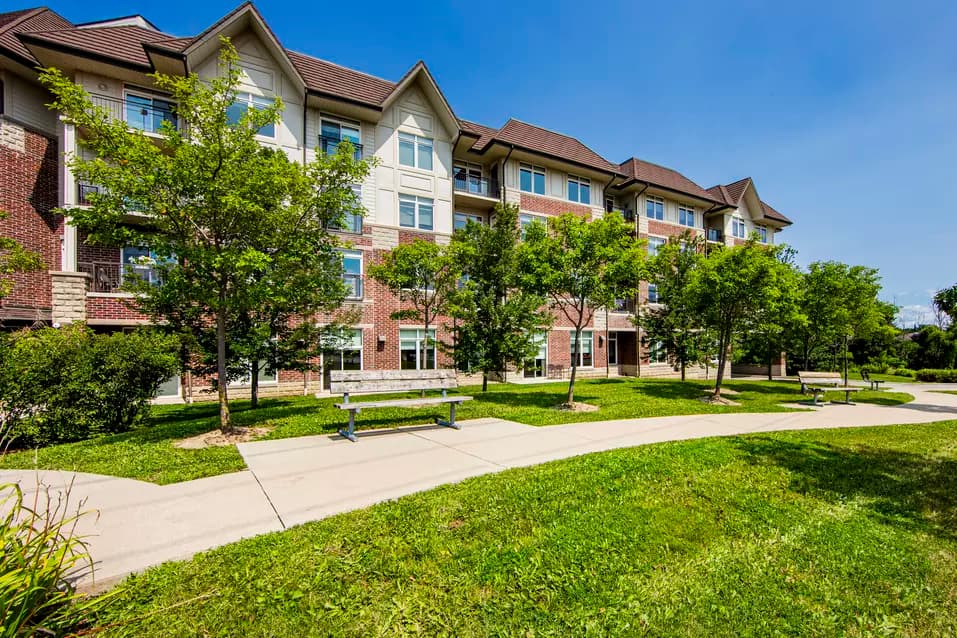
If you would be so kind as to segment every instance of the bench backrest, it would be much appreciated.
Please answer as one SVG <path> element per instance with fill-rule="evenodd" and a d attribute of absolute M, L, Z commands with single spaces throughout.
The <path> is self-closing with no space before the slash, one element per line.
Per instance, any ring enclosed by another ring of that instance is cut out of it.
<path fill-rule="evenodd" d="M 334 370 L 330 372 L 330 392 L 344 394 L 374 392 L 401 392 L 423 390 L 449 390 L 458 388 L 455 370 L 445 369 L 435 370 L 388 370 L 366 371 L 344 371 Z"/>
<path fill-rule="evenodd" d="M 801 383 L 840 383 L 844 380 L 840 372 L 836 372 L 800 371 L 798 373 Z"/>

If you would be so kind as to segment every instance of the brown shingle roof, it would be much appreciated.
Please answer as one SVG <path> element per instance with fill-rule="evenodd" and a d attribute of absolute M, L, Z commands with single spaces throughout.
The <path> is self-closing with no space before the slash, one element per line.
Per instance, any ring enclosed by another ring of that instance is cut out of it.
<path fill-rule="evenodd" d="M 611 173 L 618 173 L 618 166 L 606 160 L 576 139 L 562 134 L 511 118 L 502 128 L 489 135 L 483 134 L 479 141 L 473 146 L 474 150 L 482 151 L 493 141 L 516 145 L 528 150 L 545 154 L 584 166 Z"/>
<path fill-rule="evenodd" d="M 497 132 L 497 129 L 466 120 L 459 120 L 462 130 L 470 134 L 478 137 L 477 141 L 471 147 L 475 150 L 483 149 L 492 139 Z"/>
<path fill-rule="evenodd" d="M 728 203 L 736 206 L 738 204 L 748 185 L 753 183 L 750 177 L 745 177 L 745 178 L 723 186 L 723 188 L 728 198 Z"/>
<path fill-rule="evenodd" d="M 631 158 L 619 166 L 620 171 L 627 176 L 636 180 L 709 201 L 713 201 L 717 203 L 724 203 L 724 200 L 695 183 L 687 177 L 672 169 L 635 158 Z"/>
<path fill-rule="evenodd" d="M 184 37 L 182 38 L 175 38 L 157 41 L 150 43 L 152 46 L 178 52 L 182 51 L 194 41 L 194 37 Z"/>
<path fill-rule="evenodd" d="M 288 51 L 289 57 L 303 78 L 308 89 L 364 103 L 378 106 L 385 100 L 395 87 L 394 83 L 329 62 L 293 51 Z"/>
<path fill-rule="evenodd" d="M 50 31 L 24 33 L 20 36 L 24 41 L 63 47 L 88 53 L 129 65 L 134 65 L 150 69 L 151 63 L 143 47 L 145 43 L 154 43 L 173 40 L 174 36 L 137 26 L 116 26 L 79 29 L 72 28 Z"/>
<path fill-rule="evenodd" d="M 72 28 L 72 24 L 51 10 L 44 8 L 31 9 L 0 14 L 0 49 L 5 50 L 29 63 L 33 64 L 37 62 L 35 58 L 17 37 L 19 33 L 44 30 Z"/>
<path fill-rule="evenodd" d="M 776 210 L 764 201 L 760 201 L 763 211 L 765 217 L 781 222 L 788 225 L 793 223 L 790 219 Z"/>

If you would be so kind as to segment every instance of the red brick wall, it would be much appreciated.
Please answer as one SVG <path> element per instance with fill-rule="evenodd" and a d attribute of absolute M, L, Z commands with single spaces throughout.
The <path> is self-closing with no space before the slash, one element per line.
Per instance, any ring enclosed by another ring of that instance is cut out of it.
<path fill-rule="evenodd" d="M 124 322 L 148 320 L 148 317 L 135 309 L 134 300 L 125 296 L 93 296 L 87 295 L 87 320 L 111 320 L 120 323 Z"/>
<path fill-rule="evenodd" d="M 690 230 L 693 236 L 698 236 L 704 233 L 701 229 L 694 229 L 684 226 L 657 220 L 652 220 L 648 219 L 648 235 L 663 237 L 679 236 L 686 231 Z"/>
<path fill-rule="evenodd" d="M 40 254 L 48 268 L 39 272 L 13 275 L 15 286 L 11 295 L 0 303 L 0 319 L 25 314 L 48 319 L 52 301 L 52 289 L 49 271 L 61 269 L 59 238 L 62 226 L 62 217 L 51 212 L 58 204 L 58 157 L 56 141 L 25 128 L 23 151 L 0 142 L 0 209 L 9 214 L 8 218 L 0 222 L 0 234 L 13 238 L 25 247 Z M 0 127 L 19 127 L 0 116 Z"/>
<path fill-rule="evenodd" d="M 574 213 L 577 215 L 590 218 L 592 209 L 588 206 L 562 200 L 521 193 L 520 198 L 520 208 L 525 211 L 536 212 L 552 216 L 558 216 L 565 213 Z"/>

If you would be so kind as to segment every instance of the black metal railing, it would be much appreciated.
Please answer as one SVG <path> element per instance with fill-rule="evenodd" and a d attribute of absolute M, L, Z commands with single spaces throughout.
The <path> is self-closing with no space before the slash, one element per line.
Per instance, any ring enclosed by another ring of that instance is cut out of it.
<path fill-rule="evenodd" d="M 354 150 L 354 160 L 360 160 L 362 156 L 362 145 L 351 140 L 336 138 L 325 136 L 319 136 L 319 142 L 320 150 L 327 154 L 334 154 L 338 152 L 339 146 L 345 142 L 349 142 Z"/>
<path fill-rule="evenodd" d="M 105 293 L 113 293 L 119 291 L 122 283 L 122 269 L 120 264 L 108 262 L 78 262 L 77 266 L 79 271 L 90 275 L 90 292 Z"/>
<path fill-rule="evenodd" d="M 79 205 L 86 206 L 91 205 L 90 195 L 100 193 L 100 186 L 83 183 L 77 183 L 77 204 Z"/>
<path fill-rule="evenodd" d="M 456 192 L 472 194 L 487 197 L 497 197 L 497 190 L 489 178 L 465 174 L 464 171 L 456 171 L 454 178 L 454 189 Z"/>
<path fill-rule="evenodd" d="M 719 242 L 723 242 L 723 234 L 722 230 L 714 228 L 708 228 L 706 231 L 706 237 L 707 241 Z"/>
<path fill-rule="evenodd" d="M 144 96 L 127 95 L 123 98 L 95 94 L 91 94 L 91 100 L 93 104 L 105 109 L 113 119 L 125 121 L 132 128 L 151 133 L 159 133 L 163 122 L 170 122 L 174 129 L 178 127 L 178 119 L 175 112 L 175 104 L 160 98 L 148 98 Z"/>
<path fill-rule="evenodd" d="M 627 298 L 625 299 L 616 299 L 612 308 L 611 311 L 615 313 L 627 313 L 631 314 L 635 312 L 636 306 L 635 298 Z"/>
<path fill-rule="evenodd" d="M 363 299 L 363 279 L 361 275 L 351 274 L 343 274 L 342 279 L 347 288 L 346 299 L 356 300 Z"/>

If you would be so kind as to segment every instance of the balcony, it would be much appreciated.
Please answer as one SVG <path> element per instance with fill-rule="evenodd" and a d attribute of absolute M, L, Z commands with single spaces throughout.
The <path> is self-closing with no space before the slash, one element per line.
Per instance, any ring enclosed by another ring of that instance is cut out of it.
<path fill-rule="evenodd" d="M 629 209 L 624 209 L 619 207 L 611 206 L 606 206 L 606 213 L 619 214 L 625 222 L 635 222 L 635 214 L 633 210 Z"/>
<path fill-rule="evenodd" d="M 97 194 L 100 192 L 100 187 L 96 185 L 81 183 L 77 183 L 77 205 L 84 206 L 91 206 L 90 195 Z"/>
<path fill-rule="evenodd" d="M 150 97 L 130 94 L 123 98 L 94 94 L 90 95 L 93 104 L 106 110 L 112 119 L 125 121 L 130 128 L 139 130 L 152 134 L 160 133 L 163 122 L 169 122 L 175 130 L 178 126 L 178 121 L 176 116 L 174 103 L 157 97 Z"/>
<path fill-rule="evenodd" d="M 78 262 L 76 270 L 90 275 L 90 283 L 89 292 L 98 293 L 122 293 L 122 285 L 125 277 L 138 277 L 153 285 L 160 285 L 161 281 L 157 270 L 151 266 L 136 264 L 125 267 L 121 264 L 113 262 Z"/>
<path fill-rule="evenodd" d="M 342 279 L 347 289 L 346 299 L 355 301 L 363 299 L 363 279 L 360 274 L 342 274 Z"/>
<path fill-rule="evenodd" d="M 611 309 L 612 313 L 634 314 L 636 309 L 635 298 L 628 298 L 626 299 L 616 299 L 614 305 Z"/>
<path fill-rule="evenodd" d="M 714 228 L 707 228 L 706 231 L 706 239 L 710 242 L 714 242 L 723 243 L 724 239 L 722 230 Z"/>
<path fill-rule="evenodd" d="M 336 154 L 340 145 L 344 142 L 350 142 L 354 150 L 354 160 L 359 161 L 362 156 L 362 145 L 352 140 L 323 136 L 319 136 L 319 147 L 322 152 L 328 154 Z"/>

